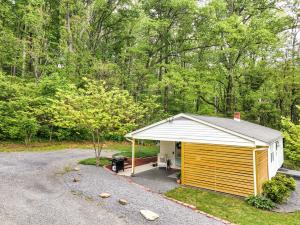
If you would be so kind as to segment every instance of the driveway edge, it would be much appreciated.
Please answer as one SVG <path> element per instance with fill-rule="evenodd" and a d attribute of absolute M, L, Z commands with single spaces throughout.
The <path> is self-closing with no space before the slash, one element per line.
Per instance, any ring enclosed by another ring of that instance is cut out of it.
<path fill-rule="evenodd" d="M 131 179 L 123 176 L 119 176 L 122 179 L 126 180 L 127 182 L 135 185 L 148 192 L 154 193 L 159 195 L 166 199 L 178 204 L 179 204 L 196 212 L 206 216 L 206 217 L 214 219 L 221 222 L 225 224 L 232 225 L 237 225 L 226 220 L 214 216 L 203 211 L 197 209 L 196 206 L 188 204 L 172 198 L 168 197 L 163 194 L 158 193 L 153 191 L 150 189 L 142 185 L 135 182 Z M 105 170 L 114 175 L 118 176 L 118 174 L 105 167 L 103 167 Z"/>

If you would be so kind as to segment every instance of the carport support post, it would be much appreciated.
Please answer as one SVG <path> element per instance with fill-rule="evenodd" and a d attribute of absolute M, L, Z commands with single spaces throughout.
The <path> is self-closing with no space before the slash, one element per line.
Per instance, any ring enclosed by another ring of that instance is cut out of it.
<path fill-rule="evenodd" d="M 135 172 L 135 139 L 132 139 L 132 169 L 131 176 L 134 176 Z"/>

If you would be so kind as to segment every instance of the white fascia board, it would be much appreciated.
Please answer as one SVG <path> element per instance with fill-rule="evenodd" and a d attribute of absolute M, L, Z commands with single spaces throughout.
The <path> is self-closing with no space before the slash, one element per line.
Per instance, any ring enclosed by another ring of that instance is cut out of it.
<path fill-rule="evenodd" d="M 256 146 L 254 142 L 242 143 L 238 144 L 234 143 L 230 144 L 229 142 L 225 142 L 219 141 L 219 142 L 214 140 L 210 141 L 206 140 L 205 141 L 201 140 L 189 139 L 173 138 L 161 137 L 143 136 L 137 136 L 139 135 L 135 136 L 134 135 L 134 139 L 148 140 L 165 141 L 183 142 L 190 143 L 210 144 L 216 144 L 232 146 L 241 146 L 250 147 L 254 147 Z"/>
<path fill-rule="evenodd" d="M 136 134 L 140 132 L 159 125 L 169 121 L 180 117 L 185 117 L 183 118 L 189 119 L 193 121 L 201 123 L 214 128 L 233 135 L 237 136 L 246 140 L 251 141 L 255 143 L 255 145 L 260 145 L 269 146 L 269 144 L 253 138 L 246 136 L 241 134 L 222 127 L 220 127 L 202 120 L 197 119 L 193 117 L 187 115 L 183 113 L 181 113 L 163 120 L 150 125 L 137 130 L 132 132 L 125 135 L 125 137 L 130 138 L 132 138 L 134 134 Z M 139 138 L 133 137 L 137 139 Z"/>
<path fill-rule="evenodd" d="M 181 113 L 181 114 L 176 115 L 160 121 L 150 125 L 134 131 L 125 135 L 125 137 L 131 138 L 131 136 L 132 138 L 134 134 L 141 132 L 148 129 L 159 125 L 169 121 L 175 119 L 184 115 L 184 114 Z"/>

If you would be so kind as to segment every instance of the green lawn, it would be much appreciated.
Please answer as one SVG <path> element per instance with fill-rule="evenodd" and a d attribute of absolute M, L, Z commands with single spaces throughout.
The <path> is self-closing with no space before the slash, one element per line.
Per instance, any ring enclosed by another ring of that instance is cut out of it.
<path fill-rule="evenodd" d="M 300 211 L 295 213 L 278 213 L 260 210 L 246 204 L 243 199 L 219 193 L 202 190 L 198 189 L 181 187 L 170 191 L 166 193 L 166 196 L 173 198 L 186 203 L 194 205 L 200 210 L 220 218 L 222 218 L 236 224 L 245 225 L 300 225 Z"/>
<path fill-rule="evenodd" d="M 90 142 L 78 142 L 68 141 L 54 142 L 56 141 L 51 142 L 47 141 L 42 141 L 44 142 L 33 142 L 27 145 L 23 143 L 17 142 L 0 142 L 0 152 L 19 152 L 26 151 L 35 152 L 50 151 L 54 151 L 66 149 L 88 149 L 92 148 L 92 143 Z"/>
<path fill-rule="evenodd" d="M 143 146 L 139 145 L 136 145 L 135 150 L 135 157 L 137 158 L 141 158 L 155 156 L 159 153 L 159 147 L 154 145 L 147 145 Z M 117 155 L 121 155 L 126 157 L 130 157 L 132 156 L 132 152 L 131 145 L 120 145 L 117 143 L 114 144 L 109 147 L 112 149 L 113 149 L 121 151 L 122 152 L 115 154 Z"/>
<path fill-rule="evenodd" d="M 66 149 L 92 149 L 94 145 L 90 142 L 81 142 L 63 141 L 61 142 L 36 142 L 26 145 L 22 143 L 4 142 L 0 142 L 0 152 L 7 152 L 36 151 L 54 151 Z M 117 150 L 121 152 L 117 155 L 122 155 L 127 157 L 131 157 L 131 143 L 127 142 L 106 142 L 104 148 L 110 150 Z M 147 144 L 143 146 L 139 145 L 136 145 L 136 157 L 146 157 L 153 156 L 157 155 L 159 151 L 159 147 L 151 143 L 147 143 Z"/>
<path fill-rule="evenodd" d="M 88 165 L 96 165 L 96 159 L 94 158 L 89 158 L 79 161 L 79 164 Z M 106 166 L 111 164 L 111 160 L 107 158 L 101 158 L 100 161 L 100 166 Z"/>

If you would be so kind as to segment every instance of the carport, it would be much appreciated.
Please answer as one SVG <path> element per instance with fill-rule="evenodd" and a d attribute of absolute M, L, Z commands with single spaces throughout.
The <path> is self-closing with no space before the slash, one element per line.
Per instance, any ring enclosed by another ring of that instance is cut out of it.
<path fill-rule="evenodd" d="M 125 136 L 132 142 L 132 175 L 135 175 L 135 140 L 139 139 L 148 140 L 156 140 L 160 142 L 160 152 L 158 156 L 158 160 L 163 157 L 169 160 L 172 168 L 181 170 L 181 180 L 182 184 L 243 196 L 255 195 L 261 192 L 262 183 L 269 179 L 268 157 L 269 141 L 282 140 L 281 132 L 255 124 L 240 120 L 239 118 L 232 119 L 194 115 L 190 114 L 179 114 L 177 115 L 132 132 Z M 282 163 L 280 158 L 278 158 L 278 167 Z"/>

